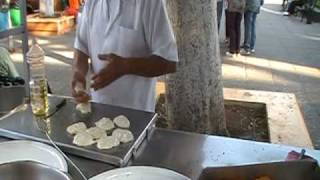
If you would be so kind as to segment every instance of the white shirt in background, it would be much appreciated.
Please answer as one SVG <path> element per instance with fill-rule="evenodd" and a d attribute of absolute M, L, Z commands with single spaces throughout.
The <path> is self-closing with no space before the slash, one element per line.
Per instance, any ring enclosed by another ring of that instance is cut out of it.
<path fill-rule="evenodd" d="M 177 49 L 175 39 L 170 25 L 165 7 L 164 0 L 87 0 L 83 10 L 81 20 L 78 25 L 75 43 L 75 48 L 88 55 L 92 61 L 92 72 L 97 73 L 107 65 L 107 63 L 98 59 L 98 54 L 106 54 L 113 53 L 123 57 L 147 57 L 153 55 L 158 55 L 165 59 L 172 61 L 178 61 Z M 92 100 L 95 102 L 153 112 L 155 107 L 155 92 L 156 78 L 148 78 L 132 75 L 127 75 L 120 78 L 104 88 L 97 91 L 92 91 Z"/>

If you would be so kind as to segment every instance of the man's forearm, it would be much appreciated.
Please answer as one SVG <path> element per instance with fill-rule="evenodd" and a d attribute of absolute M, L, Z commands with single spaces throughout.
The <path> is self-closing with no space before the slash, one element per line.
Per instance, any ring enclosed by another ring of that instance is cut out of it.
<path fill-rule="evenodd" d="M 174 62 L 170 61 L 158 56 L 154 55 L 146 58 L 129 58 L 125 60 L 125 63 L 127 74 L 137 75 L 147 77 L 153 77 L 160 76 L 165 74 L 174 73 L 176 70 L 176 62 Z"/>
<path fill-rule="evenodd" d="M 74 55 L 73 71 L 77 73 L 79 73 L 83 75 L 86 75 L 88 73 L 89 65 L 88 61 L 89 57 L 85 54 L 82 52 L 78 50 L 75 50 Z"/>

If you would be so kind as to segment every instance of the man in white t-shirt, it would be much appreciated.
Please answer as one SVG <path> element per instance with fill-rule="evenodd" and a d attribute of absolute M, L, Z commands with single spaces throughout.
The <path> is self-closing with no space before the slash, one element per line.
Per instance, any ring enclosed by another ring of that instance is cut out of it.
<path fill-rule="evenodd" d="M 86 102 L 90 98 L 84 92 L 77 93 L 74 89 L 77 82 L 85 84 L 85 78 L 89 70 L 92 73 L 91 94 L 93 102 L 108 104 L 135 109 L 153 112 L 155 107 L 155 93 L 156 77 L 162 75 L 175 72 L 178 59 L 177 48 L 172 29 L 170 25 L 163 0 L 92 0 L 86 1 L 77 30 L 75 44 L 75 51 L 73 71 L 74 71 L 72 84 L 73 95 L 78 102 Z M 88 61 L 89 57 L 91 60 L 91 69 Z"/>

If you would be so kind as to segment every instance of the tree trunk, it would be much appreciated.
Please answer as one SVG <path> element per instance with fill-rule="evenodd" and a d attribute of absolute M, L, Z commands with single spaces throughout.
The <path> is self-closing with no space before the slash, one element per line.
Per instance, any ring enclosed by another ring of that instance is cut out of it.
<path fill-rule="evenodd" d="M 177 41 L 179 56 L 179 60 L 177 73 L 168 76 L 166 80 L 167 106 L 169 126 L 174 129 L 202 133 L 224 135 L 227 133 L 224 111 L 223 87 L 222 83 L 221 66 L 218 38 L 216 12 L 216 0 L 167 0 L 167 7 L 169 16 L 171 20 Z"/>

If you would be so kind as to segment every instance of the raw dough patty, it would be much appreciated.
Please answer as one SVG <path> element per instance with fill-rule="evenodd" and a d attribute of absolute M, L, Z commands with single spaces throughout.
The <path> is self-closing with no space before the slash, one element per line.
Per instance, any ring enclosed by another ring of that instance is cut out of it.
<path fill-rule="evenodd" d="M 126 129 L 130 127 L 130 122 L 127 117 L 123 116 L 125 115 L 121 115 L 116 117 L 115 116 L 114 120 L 113 120 L 116 125 L 121 128 L 126 128 Z"/>
<path fill-rule="evenodd" d="M 112 136 L 105 136 L 103 137 L 97 141 L 97 148 L 100 149 L 110 149 L 114 147 L 119 146 L 120 142 L 119 141 L 116 137 Z"/>
<path fill-rule="evenodd" d="M 88 146 L 94 144 L 95 142 L 92 137 L 88 132 L 83 132 L 76 134 L 76 135 L 73 140 L 73 144 L 80 146 Z"/>
<path fill-rule="evenodd" d="M 87 127 L 86 126 L 83 122 L 78 122 L 80 123 L 71 124 L 73 125 L 68 126 L 66 130 L 67 130 L 68 133 L 73 135 L 79 133 L 86 131 Z"/>
<path fill-rule="evenodd" d="M 134 140 L 134 137 L 131 131 L 122 129 L 117 129 L 113 131 L 112 136 L 116 137 L 121 143 L 127 143 Z"/>
<path fill-rule="evenodd" d="M 105 117 L 101 119 L 95 123 L 97 127 L 98 127 L 107 131 L 114 129 L 115 125 L 114 127 L 114 124 L 111 119 L 107 118 L 105 118 Z"/>
<path fill-rule="evenodd" d="M 105 134 L 106 134 L 105 130 L 102 129 L 98 127 L 92 127 L 86 130 L 86 132 L 88 132 L 94 139 L 98 139 L 100 138 Z"/>

